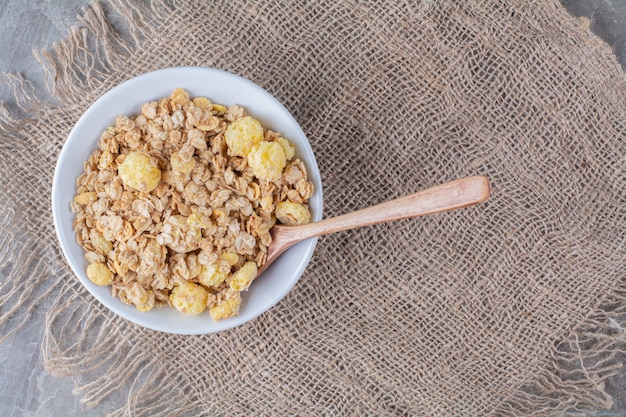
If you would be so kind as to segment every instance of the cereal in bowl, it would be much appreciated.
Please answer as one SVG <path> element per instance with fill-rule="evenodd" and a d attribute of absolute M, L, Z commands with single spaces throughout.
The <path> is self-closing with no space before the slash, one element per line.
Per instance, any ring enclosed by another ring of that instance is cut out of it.
<path fill-rule="evenodd" d="M 186 90 L 176 88 L 170 96 L 143 105 L 141 114 L 133 117 L 121 116 L 102 134 L 98 147 L 84 164 L 84 171 L 77 180 L 77 193 L 70 207 L 76 216 L 73 226 L 88 263 L 87 276 L 95 285 L 111 285 L 112 295 L 144 312 L 156 307 L 171 306 L 183 314 L 196 315 L 208 310 L 214 320 L 237 316 L 241 302 L 240 292 L 246 291 L 267 259 L 267 249 L 271 241 L 270 231 L 275 222 L 301 224 L 310 222 L 311 216 L 307 204 L 313 193 L 313 185 L 307 178 L 307 171 L 302 161 L 296 157 L 293 145 L 279 133 L 266 129 L 237 104 L 227 108 L 204 97 L 190 98 Z"/>

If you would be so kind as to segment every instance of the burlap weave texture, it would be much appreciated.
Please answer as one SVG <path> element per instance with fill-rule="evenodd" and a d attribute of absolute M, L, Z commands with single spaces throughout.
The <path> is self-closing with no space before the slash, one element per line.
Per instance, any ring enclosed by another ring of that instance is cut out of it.
<path fill-rule="evenodd" d="M 46 318 L 44 346 L 50 371 L 78 376 L 78 392 L 89 406 L 109 400 L 112 415 L 438 415 L 540 415 L 612 407 L 605 385 L 620 370 L 626 285 L 625 79 L 611 52 L 554 1 L 441 1 L 413 2 L 202 2 L 94 4 L 82 18 L 83 24 L 43 57 L 57 101 L 43 104 L 35 99 L 37 89 L 13 77 L 25 115 L 1 114 L 0 213 L 2 240 L 1 323 L 29 317 L 23 312 L 44 297 L 57 297 Z M 179 65 L 212 66 L 247 77 L 272 93 L 291 111 L 311 142 L 323 177 L 325 216 L 337 215 L 469 175 L 487 175 L 493 184 L 493 196 L 484 206 L 346 232 L 320 239 L 314 258 L 300 282 L 280 304 L 251 323 L 223 333 L 198 337 L 167 335 L 140 328 L 113 315 L 93 299 L 72 275 L 57 248 L 50 213 L 50 186 L 56 158 L 72 126 L 92 101 L 119 82 L 150 70 Z M 26 294 L 17 300 L 7 295 L 17 291 Z"/>

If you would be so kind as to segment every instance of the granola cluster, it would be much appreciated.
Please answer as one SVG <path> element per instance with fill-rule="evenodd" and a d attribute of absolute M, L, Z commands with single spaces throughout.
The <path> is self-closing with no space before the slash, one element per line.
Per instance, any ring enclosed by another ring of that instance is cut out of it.
<path fill-rule="evenodd" d="M 141 114 L 135 117 L 120 116 L 102 135 L 97 149 L 84 164 L 84 171 L 77 180 L 77 193 L 70 207 L 76 216 L 74 226 L 78 242 L 85 251 L 88 278 L 97 285 L 110 285 L 114 296 L 142 311 L 170 304 L 183 314 L 198 314 L 207 309 L 214 320 L 236 316 L 241 302 L 240 292 L 246 290 L 267 258 L 267 249 L 271 242 L 270 230 L 276 221 L 286 224 L 307 224 L 311 218 L 307 203 L 313 192 L 313 185 L 307 178 L 307 172 L 302 160 L 295 158 L 295 148 L 278 133 L 266 129 L 237 104 L 227 108 L 202 97 L 191 99 L 185 90 L 176 88 L 169 97 L 143 105 Z"/>

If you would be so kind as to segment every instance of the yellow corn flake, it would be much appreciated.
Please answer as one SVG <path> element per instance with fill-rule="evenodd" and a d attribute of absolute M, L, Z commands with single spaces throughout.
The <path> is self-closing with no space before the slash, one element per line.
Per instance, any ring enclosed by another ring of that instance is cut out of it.
<path fill-rule="evenodd" d="M 311 214 L 307 207 L 301 204 L 289 202 L 281 202 L 276 205 L 276 212 L 275 210 L 276 217 L 282 224 L 291 225 L 296 225 L 310 223 L 311 219 Z"/>
<path fill-rule="evenodd" d="M 191 172 L 194 168 L 196 164 L 196 159 L 192 158 L 186 163 L 180 156 L 178 152 L 173 152 L 170 157 L 170 162 L 173 170 L 177 172 L 185 174 Z"/>
<path fill-rule="evenodd" d="M 220 258 L 226 261 L 231 267 L 235 265 L 236 265 L 239 260 L 239 255 L 233 252 L 225 252 L 220 255 Z"/>
<path fill-rule="evenodd" d="M 252 169 L 254 174 L 257 178 L 272 181 L 278 180 L 281 176 L 282 172 L 286 165 L 286 157 L 282 147 L 277 143 L 264 141 L 254 146 L 250 151 L 247 157 L 248 164 Z"/>
<path fill-rule="evenodd" d="M 211 102 L 208 98 L 204 97 L 197 97 L 192 100 L 192 101 L 195 106 L 204 110 L 210 110 L 214 107 L 213 106 Z"/>
<path fill-rule="evenodd" d="M 220 113 L 224 113 L 229 109 L 225 106 L 220 104 L 217 104 L 213 103 L 212 109 L 217 112 Z"/>
<path fill-rule="evenodd" d="M 170 296 L 170 300 L 173 306 L 180 312 L 186 315 L 196 315 L 201 313 L 205 310 L 207 302 L 208 293 L 206 289 L 200 285 L 185 281 L 179 285 L 174 287 Z"/>
<path fill-rule="evenodd" d="M 242 301 L 241 296 L 238 292 L 233 292 L 229 297 L 219 301 L 214 305 L 209 308 L 209 312 L 213 320 L 217 321 L 218 320 L 229 318 L 238 315 L 240 306 Z"/>
<path fill-rule="evenodd" d="M 286 139 L 282 137 L 280 137 L 274 141 L 279 144 L 282 148 L 284 152 L 285 156 L 287 160 L 291 160 L 295 155 L 295 149 L 293 145 Z"/>
<path fill-rule="evenodd" d="M 255 119 L 250 116 L 245 116 L 234 121 L 229 125 L 224 134 L 225 141 L 228 148 L 229 155 L 246 157 L 252 148 L 263 140 L 264 131 L 260 123 Z"/>
<path fill-rule="evenodd" d="M 132 152 L 125 156 L 123 163 L 119 165 L 118 170 L 119 175 L 125 185 L 136 190 L 147 193 L 155 189 L 159 183 L 161 178 L 161 172 L 158 167 L 154 164 L 147 155 L 137 152 Z"/>
<path fill-rule="evenodd" d="M 112 284 L 113 274 L 107 266 L 103 263 L 92 263 L 87 268 L 87 276 L 95 285 L 103 286 Z"/>
<path fill-rule="evenodd" d="M 86 192 L 77 195 L 74 197 L 74 201 L 79 204 L 86 205 L 96 201 L 98 199 L 97 194 L 96 192 Z"/>
<path fill-rule="evenodd" d="M 154 306 L 154 299 L 153 302 L 135 306 L 138 311 L 143 312 L 147 312 L 151 310 Z"/>
<path fill-rule="evenodd" d="M 229 273 L 220 271 L 218 263 L 216 263 L 209 265 L 203 265 L 200 273 L 198 277 L 198 281 L 203 285 L 207 287 L 216 287 L 227 279 Z"/>
<path fill-rule="evenodd" d="M 187 219 L 187 223 L 189 227 L 194 228 L 202 229 L 204 228 L 208 228 L 211 224 L 209 220 L 204 216 L 198 213 L 191 213 Z"/>
<path fill-rule="evenodd" d="M 247 262 L 229 278 L 229 285 L 232 290 L 237 291 L 242 291 L 247 290 L 253 279 L 256 277 L 258 269 L 255 262 L 250 261 Z"/>
<path fill-rule="evenodd" d="M 173 107 L 177 105 L 181 106 L 181 107 L 185 104 L 189 102 L 189 95 L 186 90 L 185 90 L 181 88 L 176 88 L 172 93 L 170 96 L 170 102 Z"/>

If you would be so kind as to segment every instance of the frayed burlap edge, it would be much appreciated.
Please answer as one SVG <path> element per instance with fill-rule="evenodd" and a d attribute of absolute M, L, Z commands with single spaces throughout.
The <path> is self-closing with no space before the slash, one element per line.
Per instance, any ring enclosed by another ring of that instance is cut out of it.
<path fill-rule="evenodd" d="M 4 239 L 0 243 L 0 268 L 9 273 L 0 285 L 0 304 L 11 306 L 2 310 L 0 325 L 12 325 L 1 342 L 12 336 L 29 318 L 28 312 L 46 297 L 56 296 L 53 306 L 46 314 L 45 331 L 41 347 L 47 370 L 52 374 L 76 377 L 77 386 L 74 392 L 89 407 L 93 407 L 112 394 L 122 392 L 126 399 L 126 405 L 110 413 L 111 416 L 136 415 L 166 416 L 183 414 L 206 406 L 183 375 L 173 377 L 159 366 L 159 359 L 121 335 L 112 346 L 109 332 L 118 325 L 106 318 L 100 308 L 84 308 L 89 304 L 80 300 L 89 296 L 65 268 L 52 277 L 36 273 L 42 256 L 55 258 L 60 263 L 64 262 L 56 242 L 32 239 L 33 246 L 17 246 L 12 236 L 12 211 L 3 208 L 0 212 L 0 226 Z M 626 347 L 626 282 L 621 282 L 611 299 L 594 309 L 578 327 L 564 334 L 561 342 L 554 345 L 549 355 L 549 366 L 517 389 L 515 396 L 494 409 L 491 415 L 547 415 L 599 408 L 610 408 L 615 404 L 605 384 L 622 371 Z M 82 97 L 81 92 L 87 89 L 103 93 L 112 87 L 107 80 L 107 74 L 123 70 L 125 62 L 141 44 L 145 37 L 159 36 L 146 23 L 151 19 L 142 8 L 130 4 L 112 3 L 113 11 L 130 23 L 125 37 L 111 24 L 109 13 L 97 1 L 85 9 L 79 19 L 82 25 L 71 28 L 66 38 L 54 44 L 52 50 L 35 52 L 46 74 L 47 89 L 59 103 L 73 104 Z M 40 113 L 57 104 L 42 102 L 37 95 L 37 88 L 17 74 L 4 74 L 4 78 L 13 88 L 16 106 L 27 116 L 14 116 L 6 107 L 0 107 L 0 128 L 6 131 L 17 131 Z M 589 46 L 606 50 L 607 45 L 592 34 L 583 22 L 579 22 L 578 34 L 589 41 Z M 151 2 L 149 15 L 164 13 L 169 7 L 161 2 Z M 85 323 L 107 321 L 94 333 L 84 334 Z M 34 281 L 25 282 L 13 279 L 23 273 L 25 268 L 33 271 Z M 68 316 L 80 317 L 80 320 L 66 320 Z M 17 301 L 6 304 L 17 295 Z"/>
<path fill-rule="evenodd" d="M 580 415 L 581 412 L 602 409 L 611 409 L 614 405 L 614 399 L 607 390 L 607 384 L 611 379 L 624 372 L 623 365 L 626 343 L 625 333 L 626 325 L 624 304 L 626 297 L 622 294 L 615 298 L 614 302 L 622 306 L 618 309 L 604 310 L 600 308 L 594 311 L 576 328 L 566 334 L 560 343 L 556 344 L 550 353 L 549 366 L 532 380 L 520 387 L 512 398 L 498 408 L 494 415 L 571 415 Z"/>

